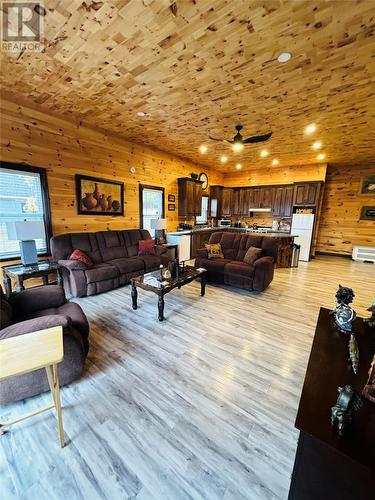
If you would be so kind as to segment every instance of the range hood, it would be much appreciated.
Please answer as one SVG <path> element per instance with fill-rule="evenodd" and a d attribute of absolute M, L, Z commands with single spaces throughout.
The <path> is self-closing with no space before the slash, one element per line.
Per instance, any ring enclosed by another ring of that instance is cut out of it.
<path fill-rule="evenodd" d="M 271 212 L 271 208 L 249 208 L 249 212 Z"/>

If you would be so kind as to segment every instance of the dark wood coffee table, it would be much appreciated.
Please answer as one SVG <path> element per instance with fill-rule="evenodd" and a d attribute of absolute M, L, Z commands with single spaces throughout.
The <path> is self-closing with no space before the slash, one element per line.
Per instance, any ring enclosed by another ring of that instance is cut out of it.
<path fill-rule="evenodd" d="M 164 321 L 164 296 L 175 288 L 179 288 L 199 278 L 200 278 L 201 288 L 201 296 L 204 296 L 205 292 L 206 278 L 206 269 L 198 269 L 192 266 L 185 266 L 184 271 L 177 279 L 166 279 L 160 282 L 161 271 L 155 271 L 136 277 L 131 280 L 131 287 L 132 305 L 133 309 L 137 309 L 137 288 L 141 288 L 145 290 L 151 291 L 158 295 L 158 317 L 159 321 Z"/>

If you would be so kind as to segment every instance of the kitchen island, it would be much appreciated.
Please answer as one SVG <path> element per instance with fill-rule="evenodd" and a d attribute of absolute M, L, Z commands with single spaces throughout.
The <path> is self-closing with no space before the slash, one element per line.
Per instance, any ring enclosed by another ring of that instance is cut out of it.
<path fill-rule="evenodd" d="M 276 268 L 282 268 L 291 267 L 292 248 L 295 236 L 282 231 L 269 231 L 271 232 L 258 231 L 245 228 L 227 227 L 220 227 L 216 226 L 214 227 L 196 228 L 167 233 L 168 242 L 179 245 L 179 256 L 180 260 L 186 260 L 195 258 L 198 249 L 203 248 L 205 243 L 207 243 L 212 233 L 225 231 L 226 232 L 244 233 L 265 236 L 279 239 L 278 248 L 278 255 L 276 261 Z M 189 247 L 190 252 L 187 251 Z"/>

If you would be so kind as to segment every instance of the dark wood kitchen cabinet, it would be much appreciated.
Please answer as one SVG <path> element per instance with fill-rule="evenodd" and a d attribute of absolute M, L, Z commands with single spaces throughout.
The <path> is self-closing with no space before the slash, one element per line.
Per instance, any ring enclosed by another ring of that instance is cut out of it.
<path fill-rule="evenodd" d="M 188 217 L 192 217 L 201 214 L 202 194 L 202 182 L 191 178 L 178 178 L 178 191 L 179 211 L 178 209 L 179 216 Z"/>
<path fill-rule="evenodd" d="M 270 187 L 264 187 L 260 189 L 259 202 L 259 208 L 271 208 L 272 188 Z"/>
<path fill-rule="evenodd" d="M 221 215 L 224 216 L 228 216 L 232 215 L 232 203 L 233 189 L 229 188 L 223 188 L 222 193 L 222 202 Z"/>
<path fill-rule="evenodd" d="M 211 217 L 219 218 L 221 217 L 222 207 L 222 193 L 223 187 L 219 185 L 212 185 L 214 186 L 210 186 L 210 213 Z"/>
<path fill-rule="evenodd" d="M 250 215 L 249 214 L 249 195 L 250 189 L 248 188 L 240 188 L 239 191 L 239 215 L 246 216 Z"/>
<path fill-rule="evenodd" d="M 249 191 L 248 197 L 249 209 L 254 208 L 260 208 L 260 188 L 250 188 Z"/>
<path fill-rule="evenodd" d="M 277 186 L 272 188 L 272 199 L 271 203 L 272 209 L 272 215 L 279 217 L 291 217 L 293 207 L 293 203 L 294 185 L 286 185 L 284 186 Z"/>
<path fill-rule="evenodd" d="M 294 206 L 317 206 L 319 203 L 319 199 L 321 186 L 321 182 L 308 182 L 306 183 L 298 183 L 294 185 L 294 198 L 293 202 Z"/>
<path fill-rule="evenodd" d="M 232 193 L 232 198 L 231 205 L 232 209 L 231 211 L 231 215 L 240 215 L 241 212 L 240 207 L 240 190 L 238 189 L 234 189 Z"/>

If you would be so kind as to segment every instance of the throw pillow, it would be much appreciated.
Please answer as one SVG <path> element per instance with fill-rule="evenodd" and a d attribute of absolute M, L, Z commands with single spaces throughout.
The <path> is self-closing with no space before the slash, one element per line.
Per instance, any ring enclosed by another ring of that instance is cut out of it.
<path fill-rule="evenodd" d="M 244 262 L 248 264 L 253 265 L 255 261 L 261 257 L 262 253 L 262 249 L 260 248 L 250 246 L 245 255 L 243 259 Z"/>
<path fill-rule="evenodd" d="M 146 255 L 156 255 L 155 244 L 155 240 L 153 239 L 149 239 L 145 240 L 139 240 L 138 245 L 138 254 L 139 256 Z"/>
<path fill-rule="evenodd" d="M 220 243 L 216 243 L 218 244 L 205 244 L 208 254 L 208 259 L 223 258 L 224 258 L 224 256 L 222 252 L 222 248 Z"/>
<path fill-rule="evenodd" d="M 87 268 L 91 268 L 94 264 L 90 257 L 84 252 L 78 249 L 75 249 L 71 255 L 70 254 L 69 260 L 77 260 L 81 262 L 86 265 Z"/>

